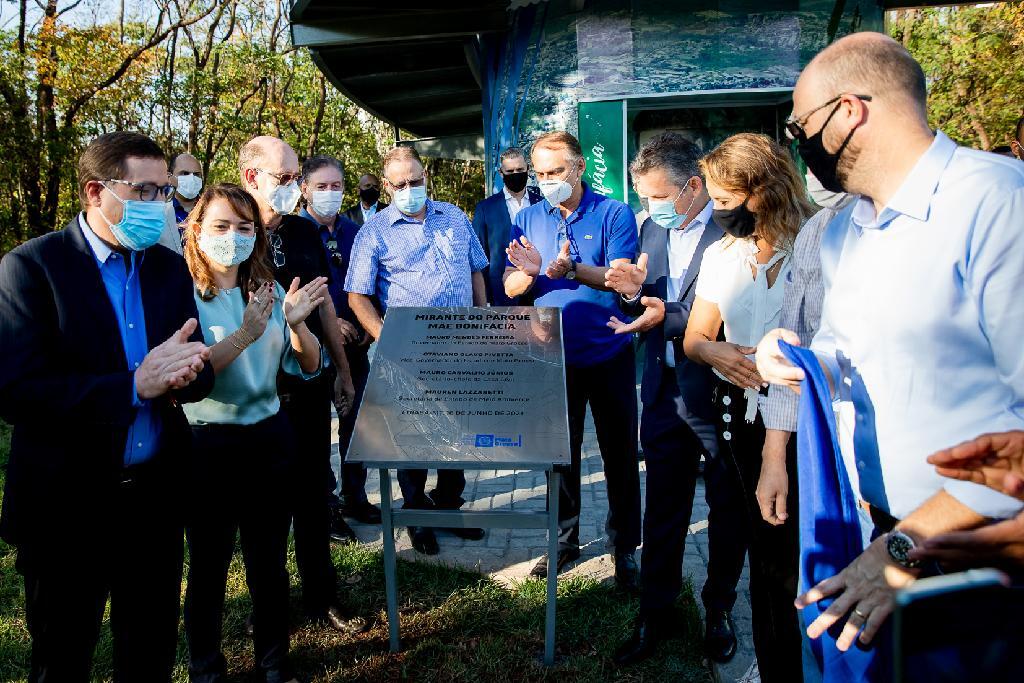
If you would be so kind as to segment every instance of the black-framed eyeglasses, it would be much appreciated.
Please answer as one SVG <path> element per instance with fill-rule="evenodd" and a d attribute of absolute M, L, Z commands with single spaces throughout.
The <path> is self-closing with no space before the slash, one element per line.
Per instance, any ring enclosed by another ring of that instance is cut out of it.
<path fill-rule="evenodd" d="M 395 183 L 388 179 L 387 182 L 390 187 L 397 192 L 400 192 L 404 190 L 408 187 L 422 187 L 425 183 L 425 175 L 419 178 L 400 183 Z"/>
<path fill-rule="evenodd" d="M 784 125 L 787 136 L 790 140 L 795 140 L 802 141 L 806 139 L 806 133 L 804 126 L 809 118 L 815 113 L 828 106 L 841 100 L 845 93 L 836 96 L 800 116 L 792 115 L 786 119 Z M 868 95 L 864 95 L 852 94 L 851 96 L 866 102 L 872 101 L 872 96 Z"/>
<path fill-rule="evenodd" d="M 265 174 L 276 180 L 279 185 L 288 185 L 294 182 L 300 183 L 302 178 L 301 174 L 288 172 L 282 173 L 274 173 L 262 168 L 256 168 L 257 171 Z"/>
<path fill-rule="evenodd" d="M 132 191 L 138 193 L 139 200 L 146 201 L 153 201 L 159 198 L 166 202 L 171 200 L 175 189 L 174 185 L 168 184 L 159 185 L 154 183 L 142 183 L 110 178 L 105 181 L 129 186 Z"/>
<path fill-rule="evenodd" d="M 268 240 L 272 250 L 272 257 L 275 268 L 284 268 L 286 261 L 285 254 L 283 250 L 283 241 L 280 235 L 276 232 L 269 232 Z"/>

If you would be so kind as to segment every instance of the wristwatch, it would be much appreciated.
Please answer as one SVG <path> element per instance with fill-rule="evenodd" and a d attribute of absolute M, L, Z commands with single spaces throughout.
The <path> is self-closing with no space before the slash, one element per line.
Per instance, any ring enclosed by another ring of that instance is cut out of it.
<path fill-rule="evenodd" d="M 912 538 L 903 532 L 894 529 L 887 535 L 886 546 L 890 558 L 896 563 L 908 569 L 914 569 L 920 567 L 920 562 L 909 558 L 909 552 L 917 546 Z"/>
<path fill-rule="evenodd" d="M 569 269 L 565 275 L 565 278 L 569 280 L 575 280 L 577 276 L 576 264 L 575 260 L 570 259 Z"/>

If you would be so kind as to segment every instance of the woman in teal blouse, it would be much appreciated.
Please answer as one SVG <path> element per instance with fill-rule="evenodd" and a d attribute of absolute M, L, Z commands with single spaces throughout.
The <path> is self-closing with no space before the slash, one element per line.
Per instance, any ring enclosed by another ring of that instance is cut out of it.
<path fill-rule="evenodd" d="M 285 562 L 290 515 L 286 496 L 292 441 L 288 421 L 280 414 L 275 382 L 279 371 L 309 379 L 319 374 L 323 362 L 319 343 L 303 322 L 327 294 L 326 279 L 321 277 L 300 288 L 297 277 L 287 292 L 275 282 L 267 257 L 268 239 L 254 200 L 239 186 L 219 185 L 206 189 L 187 219 L 184 254 L 194 280 L 200 323 L 216 377 L 214 388 L 204 401 L 188 405 L 185 411 L 193 430 L 189 511 L 186 528 L 190 557 L 185 609 L 186 634 L 190 649 L 189 676 L 194 683 L 218 683 L 226 680 L 226 663 L 221 651 L 221 631 L 227 572 L 239 533 L 251 601 L 255 660 L 262 680 L 271 683 L 294 681 L 288 662 L 288 615 L 289 581 Z"/>

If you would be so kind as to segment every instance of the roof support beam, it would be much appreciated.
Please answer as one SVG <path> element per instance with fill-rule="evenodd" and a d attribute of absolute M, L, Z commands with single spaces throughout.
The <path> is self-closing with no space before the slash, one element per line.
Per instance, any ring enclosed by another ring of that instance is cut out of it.
<path fill-rule="evenodd" d="M 361 17 L 359 21 L 332 21 L 291 23 L 292 45 L 309 47 L 332 46 L 336 47 L 394 42 L 407 42 L 425 39 L 436 40 L 440 38 L 471 37 L 480 34 L 506 30 L 508 23 L 508 13 L 503 9 L 485 9 L 469 11 L 433 12 L 429 14 L 410 12 L 399 15 L 371 17 Z"/>

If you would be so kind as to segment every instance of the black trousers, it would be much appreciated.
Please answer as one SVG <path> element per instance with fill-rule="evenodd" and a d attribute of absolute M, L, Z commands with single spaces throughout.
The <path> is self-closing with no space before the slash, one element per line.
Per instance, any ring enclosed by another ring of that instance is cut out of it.
<path fill-rule="evenodd" d="M 108 598 L 110 602 L 110 626 L 113 638 L 113 680 L 117 683 L 170 682 L 175 659 L 183 556 L 181 494 L 176 476 L 160 464 L 152 463 L 125 470 L 125 482 L 113 491 L 110 509 L 82 532 L 63 535 L 58 539 L 41 539 L 41 543 L 18 547 L 17 570 L 24 576 L 27 626 L 32 639 L 30 681 L 34 683 L 80 683 L 91 680 L 92 658 Z M 78 511 L 86 516 L 94 511 Z"/>
<path fill-rule="evenodd" d="M 339 421 L 338 440 L 341 464 L 339 470 L 341 498 L 345 504 L 350 505 L 366 502 L 365 484 L 367 477 L 367 469 L 360 463 L 347 463 L 346 459 L 348 448 L 354 429 L 359 407 L 367 384 L 369 373 L 368 347 L 351 344 L 344 346 L 355 390 L 354 405 L 351 411 Z"/>
<path fill-rule="evenodd" d="M 755 495 L 756 486 L 760 475 L 765 429 L 759 412 L 754 423 L 747 423 L 744 418 L 746 403 L 741 389 L 729 383 L 719 381 L 715 400 L 720 454 L 724 460 L 731 485 L 741 494 L 746 523 L 744 527 L 749 546 L 750 589 L 754 642 L 761 678 L 766 683 L 799 683 L 802 679 L 802 642 L 794 601 L 797 596 L 799 552 L 798 505 L 796 439 L 791 437 L 787 451 L 787 471 L 790 477 L 787 504 L 790 519 L 783 525 L 773 526 L 762 519 Z M 713 568 L 709 562 L 709 578 Z M 744 531 L 736 529 L 738 535 Z"/>
<path fill-rule="evenodd" d="M 581 510 L 581 455 L 587 403 L 593 414 L 606 481 L 609 510 L 605 526 L 609 541 L 616 553 L 631 553 L 639 546 L 641 538 L 641 516 L 637 438 L 638 425 L 635 377 L 634 351 L 631 344 L 615 357 L 598 364 L 584 367 L 566 366 L 566 376 L 571 462 L 568 472 L 563 472 L 559 496 L 559 549 L 579 548 L 579 525 Z"/>
<path fill-rule="evenodd" d="M 309 382 L 288 376 L 279 383 L 283 414 L 287 416 L 294 435 L 294 455 L 291 503 L 296 562 L 301 579 L 304 608 L 311 616 L 321 616 L 337 602 L 336 585 L 336 572 L 330 552 L 330 514 L 331 490 L 325 484 L 325 478 L 331 471 L 331 406 L 334 376 L 333 371 L 327 371 Z"/>
<path fill-rule="evenodd" d="M 699 458 L 706 450 L 700 439 L 683 417 L 687 412 L 673 368 L 665 368 L 655 401 L 644 405 L 641 418 L 640 437 L 644 452 L 647 472 L 646 483 L 646 503 L 643 522 L 643 547 L 641 567 L 642 592 L 641 612 L 650 616 L 670 608 L 681 591 L 684 547 L 692 512 Z M 731 592 L 734 601 L 736 592 L 733 585 Z"/>
<path fill-rule="evenodd" d="M 190 652 L 189 675 L 194 683 L 226 682 L 226 663 L 221 650 L 222 628 L 227 573 L 239 537 L 251 600 L 256 668 L 268 683 L 288 680 L 291 676 L 288 663 L 289 636 L 288 619 L 289 585 L 286 563 L 289 512 L 286 494 L 291 462 L 291 431 L 286 419 L 280 413 L 254 425 L 210 425 L 193 427 L 194 445 L 190 476 L 190 503 L 186 531 L 190 556 L 185 608 L 185 629 Z"/>

